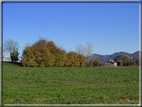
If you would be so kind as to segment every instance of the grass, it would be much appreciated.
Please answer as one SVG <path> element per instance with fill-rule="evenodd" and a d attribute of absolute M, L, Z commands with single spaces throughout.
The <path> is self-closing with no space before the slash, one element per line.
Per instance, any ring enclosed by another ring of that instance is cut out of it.
<path fill-rule="evenodd" d="M 52 67 L 35 67 L 37 68 L 31 67 L 9 67 L 3 64 L 3 104 L 138 104 L 139 102 L 139 68 L 137 67 L 131 67 L 111 68 L 88 67 Z"/>
<path fill-rule="evenodd" d="M 21 63 L 13 62 L 4 61 L 3 63 L 3 67 L 22 67 L 22 64 Z"/>

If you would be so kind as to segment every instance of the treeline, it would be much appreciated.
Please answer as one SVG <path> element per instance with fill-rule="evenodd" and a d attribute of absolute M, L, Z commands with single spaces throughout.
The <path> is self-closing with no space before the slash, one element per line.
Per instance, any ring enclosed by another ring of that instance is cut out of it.
<path fill-rule="evenodd" d="M 94 60 L 90 59 L 88 66 L 89 67 L 103 67 L 104 65 L 104 63 L 103 62 L 99 62 L 99 57 Z"/>
<path fill-rule="evenodd" d="M 130 57 L 127 55 L 123 56 L 119 55 L 115 57 L 112 61 L 114 62 L 114 60 L 117 64 L 117 66 L 139 66 L 139 57 L 135 56 L 134 57 Z M 105 63 L 103 62 L 99 62 L 99 57 L 94 60 L 90 59 L 88 66 L 91 67 L 101 67 L 105 66 Z"/>
<path fill-rule="evenodd" d="M 55 45 L 53 41 L 46 41 L 46 40 L 42 38 L 31 46 L 26 46 L 26 47 L 23 51 L 22 58 L 21 63 L 22 61 L 23 66 L 32 67 L 85 67 L 86 65 L 85 56 L 82 55 L 75 52 L 70 52 L 68 53 L 64 50 L 59 48 Z"/>
<path fill-rule="evenodd" d="M 76 50 L 76 52 L 70 52 L 68 53 L 64 50 L 56 46 L 53 41 L 47 41 L 43 38 L 41 38 L 31 46 L 26 46 L 22 53 L 21 62 L 24 65 L 22 66 L 33 67 L 86 67 L 101 67 L 105 65 L 105 63 L 103 62 L 99 62 L 99 57 L 94 60 L 93 61 L 90 57 L 93 53 L 93 45 L 89 43 L 87 43 L 87 46 L 82 46 L 81 44 L 77 45 Z M 4 45 L 4 49 L 2 49 L 0 48 L 4 52 L 6 51 L 10 53 L 9 56 L 8 60 L 14 62 L 18 62 L 19 58 L 18 45 L 18 43 L 12 40 L 7 40 Z M 117 66 L 138 66 L 139 64 L 139 57 L 135 56 L 134 58 L 127 56 L 129 55 L 121 56 L 123 55 L 118 55 L 113 59 L 116 63 L 117 61 Z M 2 59 L 4 59 L 4 54 Z M 141 59 L 142 61 L 142 58 Z"/>
<path fill-rule="evenodd" d="M 128 55 L 122 56 L 120 56 L 122 57 L 118 56 L 114 59 L 117 63 L 118 66 L 139 66 L 139 57 L 135 56 L 134 57 L 130 57 Z M 117 57 L 121 57 L 119 58 L 117 60 Z"/>

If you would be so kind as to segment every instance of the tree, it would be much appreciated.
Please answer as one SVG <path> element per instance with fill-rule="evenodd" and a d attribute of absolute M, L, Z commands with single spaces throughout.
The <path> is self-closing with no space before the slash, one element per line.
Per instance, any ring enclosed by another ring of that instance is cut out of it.
<path fill-rule="evenodd" d="M 93 45 L 89 43 L 87 43 L 86 50 L 86 57 L 91 56 L 93 53 Z"/>
<path fill-rule="evenodd" d="M 19 53 L 17 48 L 14 47 L 13 52 L 11 52 L 11 61 L 14 62 L 18 62 L 19 58 L 20 57 L 18 57 L 20 53 Z"/>
<path fill-rule="evenodd" d="M 32 45 L 33 48 L 38 48 L 38 49 L 42 48 L 46 48 L 47 46 L 48 41 L 45 40 L 45 39 L 41 39 L 39 40 Z"/>
<path fill-rule="evenodd" d="M 48 43 L 45 39 L 41 39 L 35 43 L 31 46 L 27 46 L 24 50 L 22 55 L 22 59 L 23 65 L 27 66 L 40 67 L 45 67 L 43 66 L 47 67 L 51 67 L 54 66 L 55 59 L 55 55 L 51 53 L 49 49 L 51 48 L 49 47 L 48 46 L 49 41 Z"/>
<path fill-rule="evenodd" d="M 93 63 L 94 66 L 98 66 L 99 64 L 99 57 L 95 59 Z"/>
<path fill-rule="evenodd" d="M 48 48 L 50 52 L 55 54 L 57 47 L 54 43 L 53 41 L 49 41 L 47 44 L 47 48 Z"/>
<path fill-rule="evenodd" d="M 79 55 L 75 52 L 70 52 L 67 54 L 66 65 L 66 66 L 71 67 L 79 67 L 80 66 L 80 62 L 78 56 Z"/>
<path fill-rule="evenodd" d="M 99 62 L 99 67 L 103 67 L 104 66 L 104 62 Z"/>
<path fill-rule="evenodd" d="M 134 56 L 133 60 L 134 60 L 137 66 L 139 66 L 139 57 L 135 56 Z"/>
<path fill-rule="evenodd" d="M 54 65 L 57 67 L 61 67 L 65 66 L 65 62 L 67 58 L 67 54 L 64 50 L 58 49 L 57 48 L 55 55 L 55 60 Z"/>
<path fill-rule="evenodd" d="M 14 48 L 18 48 L 19 47 L 18 43 L 13 40 L 8 39 L 8 40 L 5 41 L 4 46 L 4 51 L 5 51 L 9 52 L 10 56 L 11 57 L 11 53 Z M 11 59 L 11 58 L 10 58 L 10 59 Z"/>
<path fill-rule="evenodd" d="M 93 53 L 93 45 L 89 43 L 85 43 L 87 44 L 86 48 L 85 46 L 83 51 L 85 52 L 86 61 L 87 67 L 89 64 L 90 59 L 89 56 L 91 56 Z"/>
<path fill-rule="evenodd" d="M 35 57 L 33 53 L 33 48 L 28 46 L 23 50 L 22 58 L 22 62 L 23 66 L 29 66 L 27 67 L 31 66 L 35 66 L 36 61 L 35 63 Z"/>
<path fill-rule="evenodd" d="M 89 58 L 93 53 L 93 45 L 89 43 L 86 43 L 87 46 L 82 47 L 82 45 L 81 44 L 77 45 L 76 49 L 78 54 L 80 54 L 86 57 L 86 65 L 89 66 L 89 64 L 90 58 Z"/>
<path fill-rule="evenodd" d="M 76 50 L 79 55 L 82 53 L 82 45 L 80 44 L 76 46 Z"/>
<path fill-rule="evenodd" d="M 25 66 L 26 68 L 26 57 L 27 59 L 26 55 L 23 54 L 21 57 L 21 62 L 24 68 Z"/>
<path fill-rule="evenodd" d="M 78 54 L 75 52 L 70 52 L 68 53 L 64 50 L 56 46 L 53 41 L 50 41 L 48 42 L 44 39 L 42 38 L 36 42 L 31 46 L 27 46 L 23 51 L 22 58 L 21 63 L 22 61 L 23 66 L 27 66 L 40 67 L 54 67 L 52 66 L 61 67 L 82 67 L 86 66 L 85 61 L 85 57 L 83 55 L 79 54 Z"/>
<path fill-rule="evenodd" d="M 84 56 L 80 54 L 78 56 L 80 64 L 79 67 L 85 67 L 86 65 L 85 56 Z"/>
<path fill-rule="evenodd" d="M 130 57 L 128 55 L 124 55 L 126 56 L 122 57 L 123 65 L 125 66 L 129 66 Z"/>
<path fill-rule="evenodd" d="M 92 67 L 93 67 L 93 62 L 92 58 L 89 62 L 89 66 Z"/>

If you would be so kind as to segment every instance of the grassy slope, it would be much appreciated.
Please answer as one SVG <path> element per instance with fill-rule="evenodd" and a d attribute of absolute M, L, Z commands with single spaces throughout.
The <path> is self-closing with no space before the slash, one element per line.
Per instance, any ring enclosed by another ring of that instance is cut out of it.
<path fill-rule="evenodd" d="M 86 68 L 88 67 L 82 68 L 59 68 L 53 67 L 55 68 L 47 67 L 38 68 L 28 67 L 3 67 L 3 103 L 6 104 L 104 104 L 128 104 L 139 103 L 139 68 Z"/>
<path fill-rule="evenodd" d="M 22 67 L 21 63 L 17 63 L 7 62 L 3 62 L 3 67 Z"/>

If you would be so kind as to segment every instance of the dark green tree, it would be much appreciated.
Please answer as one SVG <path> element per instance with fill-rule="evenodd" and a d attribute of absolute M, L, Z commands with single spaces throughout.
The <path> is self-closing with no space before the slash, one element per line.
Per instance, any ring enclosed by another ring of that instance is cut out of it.
<path fill-rule="evenodd" d="M 19 53 L 17 48 L 14 47 L 13 50 L 13 52 L 11 52 L 11 61 L 14 62 L 18 62 L 19 58 L 20 57 L 18 57 L 20 53 Z"/>

